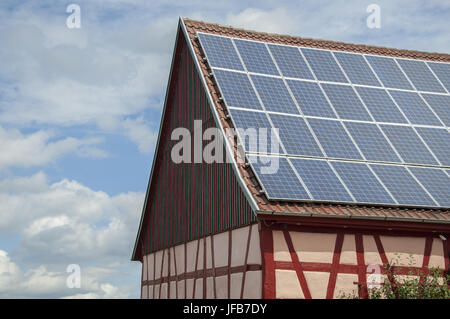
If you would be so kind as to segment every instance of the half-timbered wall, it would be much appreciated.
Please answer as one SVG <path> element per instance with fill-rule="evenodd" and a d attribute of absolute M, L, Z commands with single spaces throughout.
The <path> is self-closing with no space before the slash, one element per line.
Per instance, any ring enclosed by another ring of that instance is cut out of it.
<path fill-rule="evenodd" d="M 290 226 L 265 228 L 262 232 L 263 252 L 265 268 L 264 298 L 311 298 L 315 299 L 328 298 L 340 298 L 344 295 L 359 295 L 363 297 L 367 296 L 367 286 L 374 278 L 371 274 L 378 264 L 382 270 L 385 264 L 395 264 L 396 273 L 402 276 L 417 273 L 416 269 L 427 273 L 427 267 L 438 267 L 442 270 L 449 269 L 448 243 L 436 235 L 422 236 L 389 234 L 366 232 L 338 231 L 334 230 L 314 232 L 313 228 L 306 228 Z M 383 282 L 386 277 L 383 275 L 379 282 Z"/>
<path fill-rule="evenodd" d="M 142 273 L 141 298 L 148 299 L 184 298 L 188 299 L 195 298 L 262 298 L 262 277 L 261 254 L 258 225 L 252 225 L 208 236 L 149 254 L 144 256 Z"/>
<path fill-rule="evenodd" d="M 251 208 L 240 187 L 230 163 L 194 163 L 194 155 L 192 150 L 191 163 L 174 163 L 171 158 L 172 146 L 180 141 L 171 141 L 171 134 L 174 129 L 179 127 L 186 128 L 191 132 L 193 149 L 194 145 L 194 120 L 201 120 L 203 124 L 203 131 L 211 127 L 215 127 L 215 123 L 208 99 L 183 35 L 180 33 L 176 50 L 169 93 L 153 173 L 152 182 L 148 196 L 146 210 L 135 258 L 139 260 L 144 255 L 212 234 L 249 224 L 255 221 Z M 203 147 L 210 141 L 203 141 Z"/>

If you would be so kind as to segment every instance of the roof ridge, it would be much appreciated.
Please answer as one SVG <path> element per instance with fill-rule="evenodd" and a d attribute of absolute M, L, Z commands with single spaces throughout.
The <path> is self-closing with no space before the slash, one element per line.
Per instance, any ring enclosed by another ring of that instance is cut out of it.
<path fill-rule="evenodd" d="M 303 46 L 334 50 L 373 54 L 418 59 L 446 62 L 450 62 L 450 54 L 444 53 L 392 48 L 380 46 L 353 43 L 320 39 L 308 38 L 289 35 L 256 31 L 239 28 L 227 25 L 222 25 L 215 23 L 210 23 L 199 20 L 187 18 L 182 18 L 189 30 L 191 28 L 197 32 L 200 31 L 241 38 L 292 45 Z"/>

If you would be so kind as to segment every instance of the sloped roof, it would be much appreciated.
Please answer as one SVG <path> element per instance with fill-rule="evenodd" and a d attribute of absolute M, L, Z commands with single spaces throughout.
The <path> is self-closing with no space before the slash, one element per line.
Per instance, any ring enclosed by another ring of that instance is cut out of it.
<path fill-rule="evenodd" d="M 216 24 L 184 18 L 183 20 L 190 36 L 195 37 L 196 32 L 202 32 L 215 34 L 239 38 L 297 46 L 301 46 L 333 50 L 390 56 L 395 57 L 430 60 L 435 61 L 450 62 L 450 54 L 440 53 L 434 53 L 411 50 L 398 49 L 360 44 L 347 43 L 334 41 L 306 38 L 252 31 Z"/>
<path fill-rule="evenodd" d="M 226 107 L 219 100 L 220 94 L 213 80 L 209 77 L 210 71 L 208 64 L 203 58 L 203 53 L 196 38 L 197 32 L 201 32 L 254 40 L 300 46 L 371 54 L 446 62 L 450 62 L 450 54 L 434 53 L 389 48 L 305 38 L 251 31 L 184 18 L 183 21 L 212 98 L 223 128 L 232 128 L 232 123 L 227 117 Z M 423 209 L 399 207 L 375 206 L 360 205 L 356 204 L 346 205 L 315 203 L 307 203 L 269 200 L 263 192 L 250 167 L 243 164 L 238 164 L 239 171 L 246 186 L 258 207 L 257 213 L 280 214 L 306 216 L 357 218 L 412 221 L 425 222 L 450 223 L 449 209 Z"/>

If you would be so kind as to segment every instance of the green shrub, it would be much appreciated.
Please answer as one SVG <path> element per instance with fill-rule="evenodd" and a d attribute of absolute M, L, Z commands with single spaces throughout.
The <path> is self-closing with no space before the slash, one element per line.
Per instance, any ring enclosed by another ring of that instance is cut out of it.
<path fill-rule="evenodd" d="M 392 264 L 383 265 L 385 278 L 384 282 L 380 285 L 367 288 L 367 299 L 450 299 L 450 275 L 439 268 L 431 267 L 424 271 L 419 269 L 415 270 L 411 270 L 406 274 L 399 274 L 397 265 L 399 260 L 399 255 Z M 360 299 L 360 295 L 342 293 L 339 297 L 347 299 Z M 408 266 L 412 266 L 414 260 L 410 254 Z"/>

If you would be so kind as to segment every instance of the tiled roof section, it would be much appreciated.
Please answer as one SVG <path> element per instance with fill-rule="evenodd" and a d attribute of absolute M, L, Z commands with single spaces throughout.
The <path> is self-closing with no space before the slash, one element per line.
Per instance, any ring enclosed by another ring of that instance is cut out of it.
<path fill-rule="evenodd" d="M 344 51 L 399 57 L 415 59 L 420 59 L 446 62 L 450 62 L 450 54 L 424 52 L 420 51 L 396 49 L 384 47 L 372 46 L 316 39 L 298 37 L 245 30 L 222 25 L 193 20 L 185 18 L 183 20 L 189 33 L 192 34 L 198 32 L 210 33 L 239 38 L 276 43 L 298 46 Z"/>
<path fill-rule="evenodd" d="M 264 193 L 261 192 L 261 188 L 250 167 L 244 164 L 238 164 L 240 173 L 253 197 L 257 202 L 260 212 L 307 215 L 311 215 L 337 217 L 392 219 L 446 223 L 450 223 L 450 210 L 430 209 L 418 209 L 374 206 L 358 205 L 347 205 L 327 204 L 308 202 L 292 202 L 268 200 Z M 262 37 L 285 37 L 234 29 L 213 24 L 184 19 L 185 25 L 205 79 L 213 100 L 222 125 L 224 129 L 233 127 L 231 120 L 227 116 L 227 109 L 219 99 L 220 95 L 217 89 L 217 85 L 209 75 L 211 71 L 206 60 L 203 60 L 203 54 L 198 42 L 195 39 L 197 31 L 225 34 L 229 35 L 238 36 L 234 32 L 241 34 L 254 34 L 259 35 L 261 40 L 268 41 L 270 39 Z M 412 51 L 395 50 L 393 51 L 404 52 L 402 56 L 408 53 L 408 57 L 412 57 Z M 307 41 L 311 41 L 332 43 L 336 42 L 311 40 Z M 450 57 L 446 54 L 446 59 L 450 61 Z M 233 148 L 236 155 L 238 150 Z M 220 32 L 223 28 L 227 32 Z M 422 54 L 435 55 L 428 53 L 420 53 Z M 348 46 L 353 46 L 350 44 L 344 44 Z M 235 143 L 230 143 L 230 145 L 235 145 Z M 299 38 L 291 38 L 298 39 L 303 40 Z"/>

